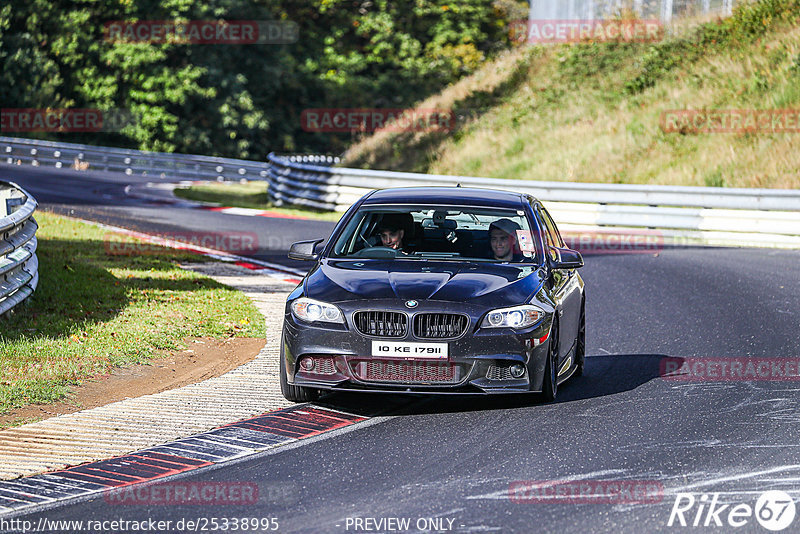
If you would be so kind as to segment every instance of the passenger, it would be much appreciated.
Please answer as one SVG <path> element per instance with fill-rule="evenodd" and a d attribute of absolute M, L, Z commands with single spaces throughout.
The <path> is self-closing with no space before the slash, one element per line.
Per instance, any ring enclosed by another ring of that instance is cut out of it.
<path fill-rule="evenodd" d="M 518 251 L 516 233 L 520 228 L 519 224 L 507 218 L 503 218 L 491 223 L 489 227 L 489 237 L 492 254 L 494 259 L 499 261 L 518 262 L 524 260 L 524 256 Z"/>
<path fill-rule="evenodd" d="M 387 214 L 383 216 L 381 221 L 377 227 L 378 234 L 381 240 L 382 246 L 394 249 L 399 251 L 403 251 L 403 239 L 405 235 L 405 231 L 404 227 L 407 218 L 407 214 Z"/>

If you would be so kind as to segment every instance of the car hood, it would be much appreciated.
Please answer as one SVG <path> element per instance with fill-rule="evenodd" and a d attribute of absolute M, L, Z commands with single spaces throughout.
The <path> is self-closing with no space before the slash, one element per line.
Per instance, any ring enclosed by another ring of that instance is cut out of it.
<path fill-rule="evenodd" d="M 543 272 L 536 265 L 508 264 L 405 261 L 367 260 L 363 261 L 324 260 L 307 276 L 305 288 L 306 296 L 332 303 L 363 299 L 437 300 L 443 301 L 479 303 L 484 300 L 493 307 L 524 302 L 537 292 L 543 281 Z"/>

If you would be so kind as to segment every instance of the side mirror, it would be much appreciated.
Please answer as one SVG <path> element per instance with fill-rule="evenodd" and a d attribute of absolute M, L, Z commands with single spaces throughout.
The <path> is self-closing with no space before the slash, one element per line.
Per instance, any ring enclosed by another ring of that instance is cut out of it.
<path fill-rule="evenodd" d="M 580 252 L 571 249 L 565 248 L 550 247 L 552 251 L 556 251 L 556 259 L 551 259 L 550 263 L 553 269 L 576 269 L 584 266 L 584 261 Z"/>
<path fill-rule="evenodd" d="M 303 241 L 294 243 L 292 244 L 288 253 L 288 259 L 306 261 L 315 261 L 320 257 L 315 251 L 316 247 L 320 242 L 324 241 L 324 237 L 320 239 Z"/>

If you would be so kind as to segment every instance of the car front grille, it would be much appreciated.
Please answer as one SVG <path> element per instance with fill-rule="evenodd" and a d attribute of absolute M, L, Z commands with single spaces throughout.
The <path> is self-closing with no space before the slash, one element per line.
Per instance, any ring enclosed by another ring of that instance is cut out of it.
<path fill-rule="evenodd" d="M 458 337 L 464 333 L 469 325 L 469 321 L 468 317 L 459 314 L 441 313 L 419 313 L 414 318 L 414 322 L 413 329 L 415 337 L 425 339 L 445 339 Z"/>
<path fill-rule="evenodd" d="M 407 317 L 404 313 L 383 311 L 362 311 L 354 313 L 354 319 L 355 325 L 359 332 L 365 335 L 392 338 L 400 338 L 405 336 L 407 332 Z"/>
<path fill-rule="evenodd" d="M 370 360 L 352 362 L 351 365 L 355 376 L 360 380 L 367 382 L 387 382 L 411 384 L 454 384 L 459 382 L 461 378 L 461 367 L 456 364 L 433 362 L 419 362 L 399 360 Z"/>

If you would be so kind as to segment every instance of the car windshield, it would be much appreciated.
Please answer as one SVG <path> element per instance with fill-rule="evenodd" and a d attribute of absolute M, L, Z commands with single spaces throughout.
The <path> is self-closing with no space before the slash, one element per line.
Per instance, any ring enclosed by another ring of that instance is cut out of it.
<path fill-rule="evenodd" d="M 336 240 L 331 255 L 337 258 L 360 258 L 410 260 L 426 260 L 538 263 L 541 254 L 527 217 L 523 211 L 490 208 L 423 205 L 397 207 L 377 206 L 362 207 L 350 220 Z"/>

